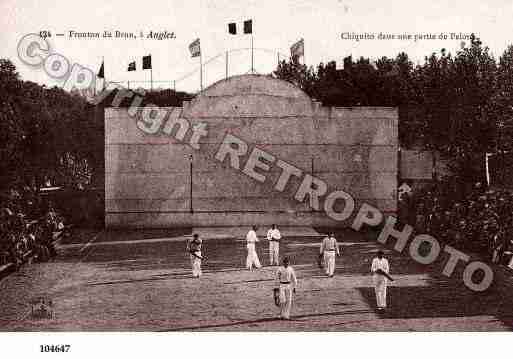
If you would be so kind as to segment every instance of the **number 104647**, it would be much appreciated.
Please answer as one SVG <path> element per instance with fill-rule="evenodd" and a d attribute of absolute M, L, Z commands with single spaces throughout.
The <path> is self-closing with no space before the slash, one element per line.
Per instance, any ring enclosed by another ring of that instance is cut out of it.
<path fill-rule="evenodd" d="M 40 345 L 40 352 L 46 353 L 51 352 L 63 352 L 61 353 L 69 352 L 70 348 L 70 345 Z"/>

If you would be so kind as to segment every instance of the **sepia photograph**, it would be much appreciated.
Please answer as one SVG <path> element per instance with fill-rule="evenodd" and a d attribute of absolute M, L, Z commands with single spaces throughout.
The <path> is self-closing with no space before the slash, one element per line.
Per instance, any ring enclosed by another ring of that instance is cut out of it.
<path fill-rule="evenodd" d="M 513 38 L 513 3 L 507 0 L 432 2 L 405 0 L 280 0 L 276 1 L 150 0 L 143 3 L 120 1 L 0 0 L 0 337 L 7 342 L 16 333 L 73 334 L 85 339 L 88 333 L 120 333 L 126 342 L 135 333 L 174 338 L 172 332 L 203 332 L 248 340 L 255 333 L 291 334 L 296 342 L 311 340 L 317 331 L 350 342 L 341 332 L 364 333 L 370 344 L 379 333 L 430 332 L 470 332 L 503 333 L 513 331 Z M 74 352 L 71 341 L 37 338 L 30 347 L 34 354 Z"/>

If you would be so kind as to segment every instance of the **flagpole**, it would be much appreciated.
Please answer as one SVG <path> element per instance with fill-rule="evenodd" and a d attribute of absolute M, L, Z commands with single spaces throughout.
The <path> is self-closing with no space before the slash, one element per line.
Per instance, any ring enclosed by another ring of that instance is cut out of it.
<path fill-rule="evenodd" d="M 97 72 L 95 79 L 94 88 L 94 92 L 93 97 L 96 97 L 97 84 L 96 79 L 100 78 L 99 77 Z M 103 60 L 102 61 L 102 65 L 100 66 L 104 66 Z"/>
<path fill-rule="evenodd" d="M 312 155 L 311 160 L 311 175 L 313 179 L 314 177 L 314 158 Z M 314 211 L 314 207 L 312 202 L 311 203 L 310 208 L 311 206 L 311 211 Z M 312 191 L 310 194 L 310 201 L 312 201 L 312 195 Z"/>
<path fill-rule="evenodd" d="M 253 48 L 253 33 L 251 33 L 251 73 L 254 73 L 254 65 Z"/>
<path fill-rule="evenodd" d="M 190 203 L 190 211 L 191 215 L 194 211 L 193 210 L 193 155 L 191 154 L 189 158 L 190 162 L 190 191 L 189 195 Z"/>
<path fill-rule="evenodd" d="M 95 77 L 94 88 L 93 97 L 96 97 L 97 83 L 97 79 L 99 78 L 98 73 L 97 73 Z M 101 67 L 103 65 L 103 61 L 102 63 Z"/>
<path fill-rule="evenodd" d="M 490 185 L 490 181 L 489 164 L 489 154 L 487 153 L 485 153 L 485 166 L 487 186 L 488 188 Z"/>
<path fill-rule="evenodd" d="M 200 56 L 199 54 L 200 60 L 200 88 L 202 92 L 203 90 L 203 82 L 202 65 L 202 56 L 201 47 L 200 50 Z"/>
<path fill-rule="evenodd" d="M 106 78 L 105 75 L 105 67 L 104 56 L 102 56 L 102 63 L 104 67 L 104 73 L 102 87 L 102 93 L 105 89 Z"/>

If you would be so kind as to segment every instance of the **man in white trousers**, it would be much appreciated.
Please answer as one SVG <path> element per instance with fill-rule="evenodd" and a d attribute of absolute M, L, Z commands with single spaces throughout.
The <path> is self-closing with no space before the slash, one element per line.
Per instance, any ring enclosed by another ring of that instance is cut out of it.
<path fill-rule="evenodd" d="M 281 233 L 280 232 L 277 228 L 276 224 L 273 224 L 271 228 L 271 229 L 268 230 L 267 235 L 267 239 L 269 242 L 269 252 L 270 264 L 271 266 L 275 265 L 279 265 L 279 245 L 281 237 Z"/>
<path fill-rule="evenodd" d="M 198 234 L 193 234 L 193 238 L 187 244 L 187 251 L 190 257 L 192 269 L 192 273 L 194 278 L 199 278 L 202 274 L 201 266 L 202 256 L 202 240 L 200 239 Z"/>
<path fill-rule="evenodd" d="M 289 264 L 289 258 L 285 256 L 282 262 L 282 266 L 278 268 L 276 276 L 277 284 L 279 286 L 280 314 L 280 318 L 286 320 L 290 319 L 290 314 L 292 306 L 293 292 L 295 293 L 295 289 L 297 286 L 297 279 L 293 268 Z"/>
<path fill-rule="evenodd" d="M 385 310 L 387 306 L 386 295 L 387 286 L 388 282 L 388 278 L 383 273 L 389 274 L 389 263 L 387 259 L 383 257 L 384 253 L 380 249 L 377 253 L 377 257 L 373 259 L 371 267 L 371 273 L 372 273 L 375 290 L 377 306 L 378 310 L 381 311 Z"/>
<path fill-rule="evenodd" d="M 246 237 L 247 249 L 246 268 L 252 271 L 253 265 L 258 269 L 262 267 L 261 266 L 256 250 L 255 243 L 259 241 L 256 232 L 258 226 L 253 226 L 251 230 L 248 232 Z"/>
<path fill-rule="evenodd" d="M 323 240 L 320 247 L 320 253 L 324 258 L 324 267 L 327 277 L 334 277 L 335 265 L 335 255 L 340 256 L 340 252 L 338 243 L 335 237 L 333 232 L 329 232 L 331 233 L 326 237 Z"/>

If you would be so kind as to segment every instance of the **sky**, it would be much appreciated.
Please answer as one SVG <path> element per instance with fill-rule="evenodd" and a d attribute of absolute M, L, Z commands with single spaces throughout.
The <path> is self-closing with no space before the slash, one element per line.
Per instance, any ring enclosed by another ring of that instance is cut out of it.
<path fill-rule="evenodd" d="M 254 68 L 259 73 L 269 73 L 275 68 L 279 52 L 281 58 L 290 56 L 290 46 L 303 37 L 305 42 L 305 55 L 303 60 L 308 66 L 334 60 L 341 64 L 345 56 L 377 58 L 383 56 L 394 57 L 401 51 L 405 51 L 415 63 L 444 48 L 453 54 L 461 47 L 461 40 L 377 40 L 378 33 L 405 34 L 427 34 L 476 33 L 495 56 L 500 56 L 507 46 L 513 43 L 513 4 L 511 0 L 466 1 L 362 0 L 249 0 L 245 1 L 209 0 L 149 0 L 129 2 L 125 0 L 94 0 L 82 1 L 60 0 L 0 0 L 0 58 L 9 58 L 17 67 L 22 79 L 49 85 L 63 85 L 51 79 L 42 69 L 29 68 L 17 58 L 17 44 L 23 35 L 48 30 L 55 36 L 49 39 L 52 50 L 66 56 L 70 61 L 88 67 L 96 73 L 104 60 L 106 80 L 149 88 L 150 70 L 141 71 L 142 56 L 152 54 L 154 87 L 171 87 L 176 86 L 177 90 L 196 91 L 200 86 L 199 58 L 191 58 L 188 46 L 194 39 L 200 38 L 204 66 L 203 81 L 205 87 L 226 76 L 226 52 L 228 51 L 228 75 L 242 74 L 251 70 L 251 51 L 238 49 L 250 48 L 251 35 L 229 35 L 227 29 L 228 22 L 237 22 L 240 31 L 244 20 L 253 19 Z M 69 31 L 102 33 L 106 30 L 148 34 L 149 30 L 175 32 L 176 38 L 164 40 L 142 39 L 84 39 L 68 38 Z M 341 39 L 341 33 L 374 34 L 376 39 L 358 41 Z M 127 72 L 128 63 L 135 60 L 138 71 Z M 65 37 L 56 37 L 55 33 L 65 33 Z"/>

